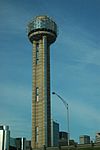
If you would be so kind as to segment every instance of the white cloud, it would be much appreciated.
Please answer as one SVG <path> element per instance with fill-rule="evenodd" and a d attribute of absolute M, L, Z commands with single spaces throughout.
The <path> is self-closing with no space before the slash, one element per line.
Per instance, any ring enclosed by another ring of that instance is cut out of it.
<path fill-rule="evenodd" d="M 2 84 L 0 85 L 0 89 L 1 93 L 0 91 L 0 96 L 10 97 L 8 99 L 9 101 L 13 99 L 11 98 L 15 99 L 13 98 L 17 99 L 16 98 L 18 99 L 17 103 L 18 101 L 22 103 L 25 102 L 27 103 L 27 101 L 23 101 L 25 100 L 22 98 L 29 99 L 31 98 L 31 89 L 26 87 L 24 86 L 26 85 L 17 84 L 17 85 L 13 83 L 14 84 L 10 83 L 11 84 L 7 83 L 9 84 Z M 19 100 L 23 99 L 22 100 L 22 101 Z"/>
<path fill-rule="evenodd" d="M 77 119 L 81 120 L 81 123 L 85 123 L 83 124 L 86 125 L 88 128 L 88 124 L 91 124 L 92 126 L 93 122 L 97 123 L 97 121 L 100 125 L 100 116 L 99 118 L 100 111 L 94 107 L 90 104 L 86 102 L 86 104 L 84 100 L 84 102 L 73 100 L 75 101 L 70 102 L 70 104 L 71 110 L 74 116 L 78 118 Z"/>
<path fill-rule="evenodd" d="M 2 100 L 0 102 L 0 106 L 3 106 L 0 109 L 0 123 L 9 125 L 11 130 L 11 134 L 14 136 L 25 136 L 29 138 L 31 135 L 31 90 L 26 87 L 19 84 L 20 85 L 16 85 L 9 83 L 11 84 L 1 84 L 0 87 L 0 97 Z M 27 126 L 27 130 L 26 132 L 26 128 Z"/>
<path fill-rule="evenodd" d="M 85 29 L 79 26 L 73 25 L 72 26 L 68 26 L 65 30 L 63 28 L 63 32 L 61 36 L 60 34 L 60 42 L 59 40 L 60 46 L 61 44 L 63 48 L 61 52 L 65 54 L 66 58 L 69 57 L 66 55 L 71 54 L 70 59 L 70 60 L 74 60 L 74 61 L 87 64 L 90 63 L 98 65 L 100 65 L 100 58 L 99 60 L 100 54 L 100 50 L 99 52 L 100 47 L 100 43 L 99 43 L 97 38 L 94 34 L 89 32 Z M 58 51 L 57 51 L 58 53 L 60 52 Z M 63 63 L 63 58 L 62 61 Z"/>

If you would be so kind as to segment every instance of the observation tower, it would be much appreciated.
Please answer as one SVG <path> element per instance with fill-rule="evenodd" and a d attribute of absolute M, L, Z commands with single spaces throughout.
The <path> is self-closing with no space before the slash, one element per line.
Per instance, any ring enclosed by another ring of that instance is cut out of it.
<path fill-rule="evenodd" d="M 45 147 L 51 146 L 51 113 L 50 94 L 50 45 L 54 42 L 55 42 L 57 35 L 57 26 L 56 24 L 50 17 L 46 16 L 38 16 L 34 18 L 33 19 L 33 20 L 29 22 L 28 27 L 28 37 L 31 42 L 33 46 L 33 48 L 32 53 L 33 51 L 32 60 L 32 148 L 39 148 L 43 146 L 47 146 Z"/>

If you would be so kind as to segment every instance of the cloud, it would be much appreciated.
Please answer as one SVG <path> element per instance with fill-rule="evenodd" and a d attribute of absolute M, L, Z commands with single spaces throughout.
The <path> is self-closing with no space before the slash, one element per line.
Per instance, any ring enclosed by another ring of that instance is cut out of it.
<path fill-rule="evenodd" d="M 100 58 L 100 53 L 99 48 L 100 50 L 100 45 L 96 36 L 95 36 L 92 31 L 91 33 L 85 28 L 76 24 L 72 24 L 72 25 L 66 27 L 66 25 L 62 30 L 62 35 L 61 33 L 59 40 L 58 38 L 57 48 L 56 46 L 53 52 L 52 50 L 53 59 L 51 59 L 52 65 L 52 69 L 51 67 L 52 72 L 52 76 L 51 76 L 53 81 L 52 84 L 54 87 L 56 89 L 63 91 L 62 89 L 66 89 L 68 92 L 70 96 L 71 92 L 72 94 L 76 92 L 81 92 L 77 94 L 77 96 L 80 95 L 85 97 L 85 94 L 89 96 L 93 94 L 94 93 L 93 97 L 94 96 L 99 92 L 99 86 L 100 66 L 100 61 L 99 56 Z M 62 88 L 58 85 L 62 85 Z M 58 48 L 61 47 L 60 49 Z M 58 81 L 60 82 L 55 82 Z M 84 92 L 84 96 L 83 94 Z"/>
<path fill-rule="evenodd" d="M 0 85 L 0 97 L 3 99 L 0 102 L 0 106 L 3 106 L 0 109 L 0 121 L 2 124 L 6 124 L 9 125 L 13 136 L 25 136 L 29 138 L 31 134 L 30 135 L 31 131 L 31 89 L 21 85 L 20 84 L 16 86 L 16 85 L 9 83 L 11 84 L 6 84 Z M 27 126 L 27 130 L 26 132 L 26 128 Z"/>
<path fill-rule="evenodd" d="M 88 124 L 92 124 L 91 125 L 95 124 L 96 126 L 97 123 L 100 124 L 100 120 L 99 113 L 100 113 L 99 109 L 97 109 L 91 105 L 88 101 L 88 104 L 85 100 L 83 101 L 74 100 L 70 102 L 70 108 L 72 113 L 75 117 L 76 118 L 78 119 L 76 120 L 81 120 L 81 124 L 84 124 L 86 128 L 87 126 L 88 128 Z"/>
<path fill-rule="evenodd" d="M 59 47 L 61 44 L 63 48 L 62 51 L 58 51 L 55 53 L 59 53 L 56 55 L 60 54 L 59 55 L 63 56 L 63 52 L 64 53 L 67 59 L 71 61 L 72 60 L 78 62 L 87 64 L 90 63 L 98 65 L 100 65 L 100 58 L 99 60 L 100 53 L 99 48 L 100 50 L 100 45 L 98 41 L 99 36 L 98 39 L 95 34 L 91 33 L 86 29 L 78 25 L 72 24 L 71 26 L 67 26 L 67 28 L 63 29 L 63 33 L 60 35 L 60 39 L 58 39 L 59 41 Z M 65 63 L 66 62 L 62 59 L 61 63 Z M 60 40 L 61 39 L 63 40 Z"/>
<path fill-rule="evenodd" d="M 25 85 L 17 84 L 18 85 L 14 84 L 10 83 L 11 84 L 1 84 L 0 87 L 0 92 L 1 90 L 0 95 L 0 96 L 4 97 L 2 96 L 6 97 L 6 103 L 9 103 L 9 101 L 11 105 L 11 103 L 15 104 L 14 98 L 16 101 L 17 99 L 18 104 L 23 105 L 24 104 L 28 104 L 30 101 L 27 100 L 31 98 L 31 89 L 26 86 L 25 88 Z"/>

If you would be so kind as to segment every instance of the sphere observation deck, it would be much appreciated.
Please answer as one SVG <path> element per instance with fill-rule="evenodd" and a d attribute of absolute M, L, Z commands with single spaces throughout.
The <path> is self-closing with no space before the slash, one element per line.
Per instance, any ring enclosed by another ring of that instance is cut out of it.
<path fill-rule="evenodd" d="M 30 23 L 29 21 L 28 28 L 28 35 L 29 39 L 33 44 L 34 39 L 36 41 L 40 40 L 43 36 L 47 36 L 47 39 L 50 45 L 52 43 L 56 40 L 57 34 L 57 26 L 55 22 L 50 18 L 47 16 L 38 16 L 34 18 L 33 19 Z"/>

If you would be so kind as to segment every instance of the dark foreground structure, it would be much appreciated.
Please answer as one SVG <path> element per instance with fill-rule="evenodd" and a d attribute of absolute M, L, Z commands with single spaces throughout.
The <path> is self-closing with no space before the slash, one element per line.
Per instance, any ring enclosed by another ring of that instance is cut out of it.
<path fill-rule="evenodd" d="M 54 147 L 50 147 L 46 148 L 46 147 L 39 149 L 34 149 L 37 150 L 100 150 L 100 143 L 93 143 L 89 144 L 79 144 L 67 146 Z"/>

